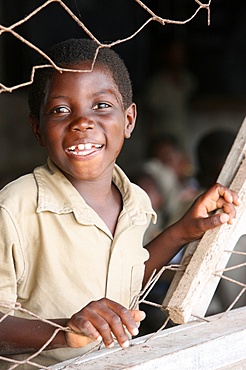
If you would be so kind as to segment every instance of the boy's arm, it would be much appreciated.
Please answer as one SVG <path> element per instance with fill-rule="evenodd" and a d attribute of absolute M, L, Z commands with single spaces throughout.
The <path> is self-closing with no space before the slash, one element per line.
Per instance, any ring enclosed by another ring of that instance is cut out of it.
<path fill-rule="evenodd" d="M 103 341 L 106 347 L 112 347 L 114 343 L 115 338 L 122 347 L 126 347 L 129 345 L 127 331 L 133 335 L 137 335 L 138 331 L 137 322 L 142 321 L 146 315 L 142 311 L 136 310 L 128 310 L 119 304 L 106 298 L 91 302 L 80 311 L 74 314 L 71 319 L 56 319 L 50 321 L 70 330 L 62 330 L 57 333 L 55 337 L 45 349 L 68 348 L 81 348 L 94 341 Z M 0 356 L 6 356 L 16 354 L 33 353 L 39 350 L 52 336 L 56 328 L 48 323 L 38 320 L 25 319 L 12 316 L 7 316 L 0 324 Z M 4 316 L 0 313 L 0 319 Z"/>
<path fill-rule="evenodd" d="M 21 318 L 9 315 L 0 322 L 0 356 L 6 356 L 14 354 L 32 353 L 40 349 L 52 336 L 56 328 L 47 323 L 41 321 Z M 67 347 L 64 331 L 60 331 L 46 349 L 51 349 Z M 59 325 L 66 327 L 68 319 L 59 319 L 57 320 L 51 320 Z M 5 315 L 0 312 L 0 319 Z"/>
<path fill-rule="evenodd" d="M 198 198 L 183 217 L 177 222 L 169 227 L 165 230 L 146 246 L 146 247 L 150 254 L 150 258 L 146 263 L 145 274 L 143 284 L 145 284 L 155 269 L 158 271 L 161 267 L 167 265 L 170 261 L 180 250 L 184 245 L 190 242 L 201 238 L 205 231 L 220 226 L 225 223 L 229 223 L 232 224 L 236 214 L 235 206 L 239 205 L 240 201 L 236 193 L 219 184 L 216 184 Z M 213 214 L 218 209 L 223 209 L 222 213 Z"/>

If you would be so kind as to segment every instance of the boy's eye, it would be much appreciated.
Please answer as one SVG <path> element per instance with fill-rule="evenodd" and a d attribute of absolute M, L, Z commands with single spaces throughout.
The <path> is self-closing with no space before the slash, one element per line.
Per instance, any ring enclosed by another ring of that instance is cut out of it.
<path fill-rule="evenodd" d="M 92 108 L 96 110 L 96 109 L 100 109 L 109 108 L 110 106 L 110 104 L 103 102 L 99 102 L 101 103 L 98 103 Z"/>
<path fill-rule="evenodd" d="M 58 107 L 54 109 L 53 112 L 53 113 L 57 114 L 64 113 L 68 113 L 69 111 L 69 109 L 65 107 Z"/>

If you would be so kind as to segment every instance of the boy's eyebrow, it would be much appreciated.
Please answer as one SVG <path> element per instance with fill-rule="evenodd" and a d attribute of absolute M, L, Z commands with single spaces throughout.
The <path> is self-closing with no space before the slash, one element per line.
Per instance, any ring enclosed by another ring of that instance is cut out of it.
<path fill-rule="evenodd" d="M 122 96 L 118 89 L 117 88 L 113 89 L 108 89 L 110 88 L 103 90 L 99 91 L 94 94 L 96 96 L 105 95 L 109 94 L 114 96 L 116 100 L 120 103 L 122 103 Z"/>
<path fill-rule="evenodd" d="M 120 93 L 115 89 L 104 89 L 106 90 L 102 90 L 95 92 L 94 96 L 95 95 L 101 95 L 106 94 L 117 95 L 117 91 L 119 95 Z"/>
<path fill-rule="evenodd" d="M 50 99 L 52 100 L 62 98 L 69 98 L 69 96 L 68 95 L 64 95 L 52 96 L 51 94 Z"/>
<path fill-rule="evenodd" d="M 104 89 L 106 90 L 101 90 L 93 93 L 93 95 L 97 96 L 98 95 L 104 95 L 108 94 L 116 96 L 119 94 L 120 96 L 120 93 L 117 94 L 117 90 L 111 89 Z M 68 95 L 58 95 L 52 96 L 51 94 L 50 99 L 68 98 L 70 98 L 70 96 Z"/>
<path fill-rule="evenodd" d="M 120 93 L 117 88 L 105 88 L 105 89 L 98 91 L 93 92 L 92 95 L 93 98 L 97 98 L 103 95 L 110 95 L 114 97 L 120 105 L 121 103 L 122 105 L 122 97 Z M 49 98 L 50 101 L 61 99 L 70 99 L 70 96 L 68 95 L 56 95 L 52 96 L 52 93 Z"/>

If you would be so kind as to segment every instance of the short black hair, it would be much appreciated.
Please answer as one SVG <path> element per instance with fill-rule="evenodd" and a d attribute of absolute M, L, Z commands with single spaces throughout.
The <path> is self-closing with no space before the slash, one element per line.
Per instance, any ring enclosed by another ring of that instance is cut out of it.
<path fill-rule="evenodd" d="M 93 62 L 98 45 L 91 39 L 68 39 L 51 47 L 46 53 L 57 66 L 63 68 L 70 68 L 80 63 L 87 62 L 91 63 Z M 108 47 L 102 47 L 99 50 L 96 60 L 96 65 L 101 65 L 109 71 L 112 75 L 113 79 L 117 86 L 122 97 L 124 109 L 128 108 L 132 102 L 132 85 L 128 70 L 123 60 L 118 54 Z M 45 68 L 36 69 L 33 82 L 29 90 L 29 100 L 28 98 L 30 112 L 34 115 L 35 118 L 39 119 L 40 110 L 44 97 L 45 89 L 47 82 L 55 71 L 55 67 L 49 67 Z M 38 65 L 50 64 L 46 58 L 42 58 Z"/>

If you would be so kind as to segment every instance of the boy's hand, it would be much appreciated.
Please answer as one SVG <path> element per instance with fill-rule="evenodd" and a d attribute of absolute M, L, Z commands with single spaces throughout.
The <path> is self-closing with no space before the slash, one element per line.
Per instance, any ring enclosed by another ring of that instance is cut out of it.
<path fill-rule="evenodd" d="M 125 348 L 129 346 L 128 336 L 126 330 L 132 335 L 138 335 L 138 327 L 136 323 L 142 321 L 145 317 L 144 311 L 134 310 L 127 310 L 126 308 L 119 304 L 106 298 L 96 301 L 91 302 L 80 311 L 72 316 L 67 325 L 70 329 L 79 334 L 70 333 L 66 333 L 66 340 L 69 347 L 76 348 L 82 347 L 94 341 L 103 341 L 106 347 L 112 348 L 114 344 L 114 339 L 116 339 L 121 347 Z"/>
<path fill-rule="evenodd" d="M 188 211 L 182 218 L 182 229 L 185 236 L 187 236 L 187 242 L 201 238 L 204 232 L 208 230 L 216 227 L 221 225 L 225 223 L 232 224 L 236 216 L 236 211 L 235 206 L 240 206 L 240 201 L 238 195 L 233 191 L 217 183 L 208 190 L 197 199 Z M 218 209 L 221 209 L 221 212 L 214 214 L 216 213 L 212 213 Z"/>

